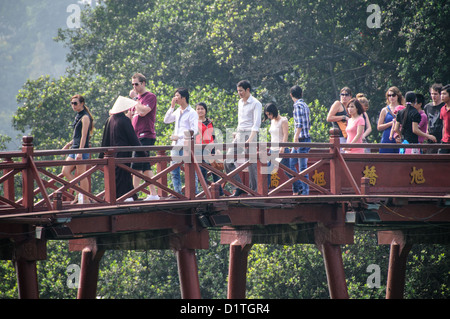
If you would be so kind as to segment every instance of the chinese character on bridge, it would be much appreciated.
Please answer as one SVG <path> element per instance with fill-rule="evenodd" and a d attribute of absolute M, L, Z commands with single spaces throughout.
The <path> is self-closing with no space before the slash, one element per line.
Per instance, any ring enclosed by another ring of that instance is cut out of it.
<path fill-rule="evenodd" d="M 411 174 L 410 172 L 411 180 L 410 184 L 416 183 L 417 184 L 421 184 L 425 183 L 425 179 L 423 173 L 423 169 L 416 169 L 416 167 L 413 167 L 412 170 Z"/>
<path fill-rule="evenodd" d="M 373 166 L 369 168 L 369 166 L 365 166 L 365 170 L 363 171 L 364 177 L 369 178 L 369 181 L 370 185 L 374 186 L 376 183 L 378 177 L 376 173 L 376 169 L 375 166 Z"/>
<path fill-rule="evenodd" d="M 272 174 L 271 175 L 271 180 L 270 187 L 278 187 L 279 185 L 280 177 L 279 177 L 277 172 L 276 172 Z"/>
<path fill-rule="evenodd" d="M 313 176 L 313 181 L 316 185 L 321 186 L 325 186 L 326 184 L 325 178 L 324 177 L 324 173 L 323 171 L 319 173 L 318 172 L 316 169 L 315 172 Z"/>

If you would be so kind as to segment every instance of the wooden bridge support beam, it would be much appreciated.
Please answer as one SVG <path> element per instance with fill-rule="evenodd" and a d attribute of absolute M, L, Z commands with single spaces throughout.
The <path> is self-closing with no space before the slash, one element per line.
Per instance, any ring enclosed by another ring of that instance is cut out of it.
<path fill-rule="evenodd" d="M 229 299 L 244 299 L 246 294 L 246 279 L 247 271 L 248 255 L 250 250 L 252 246 L 251 244 L 244 245 L 236 244 L 230 244 L 229 269 L 229 273 L 227 297 Z"/>
<path fill-rule="evenodd" d="M 321 245 L 320 249 L 323 255 L 324 263 L 326 271 L 329 290 L 331 300 L 332 299 L 349 299 L 348 293 L 341 251 L 340 246 L 326 242 Z"/>
<path fill-rule="evenodd" d="M 200 287 L 198 273 L 198 268 L 196 258 L 195 249 L 184 249 L 175 250 L 177 259 L 179 276 L 180 284 L 181 295 L 182 299 L 201 299 Z"/>
<path fill-rule="evenodd" d="M 94 239 L 88 241 L 87 245 L 83 248 L 82 253 L 81 265 L 79 282 L 79 286 L 77 295 L 77 299 L 95 299 L 96 297 L 98 279 L 99 267 L 100 262 L 105 250 L 100 250 L 97 246 Z"/>
<path fill-rule="evenodd" d="M 14 262 L 16 271 L 18 287 L 19 299 L 39 299 L 38 279 L 36 261 L 25 260 L 21 259 Z"/>
<path fill-rule="evenodd" d="M 378 234 L 378 240 L 379 244 L 390 244 L 390 254 L 388 274 L 386 290 L 386 299 L 403 299 L 406 274 L 406 266 L 407 258 L 412 247 L 412 244 L 406 242 L 405 237 L 402 231 L 380 231 Z"/>

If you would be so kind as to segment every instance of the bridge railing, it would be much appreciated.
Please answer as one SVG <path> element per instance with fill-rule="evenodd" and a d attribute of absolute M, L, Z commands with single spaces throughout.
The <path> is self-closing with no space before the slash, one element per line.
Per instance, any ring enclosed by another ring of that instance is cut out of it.
<path fill-rule="evenodd" d="M 291 168 L 280 163 L 275 173 L 268 171 L 268 160 L 274 160 L 268 151 L 272 145 L 264 142 L 242 144 L 230 143 L 210 145 L 194 145 L 194 138 L 187 139 L 182 156 L 170 156 L 173 146 L 158 146 L 91 148 L 80 150 L 34 150 L 32 137 L 24 137 L 22 151 L 0 153 L 0 214 L 6 214 L 69 209 L 75 207 L 72 203 L 76 192 L 82 194 L 88 201 L 85 206 L 119 205 L 138 192 L 147 192 L 148 185 L 154 185 L 163 199 L 170 197 L 180 200 L 191 200 L 202 199 L 213 200 L 219 198 L 219 186 L 227 192 L 225 185 L 233 185 L 256 197 L 267 197 L 292 195 L 291 186 L 296 180 L 300 180 L 310 186 L 311 195 L 351 194 L 366 193 L 369 186 L 371 193 L 390 194 L 394 191 L 410 194 L 424 194 L 429 193 L 450 194 L 450 180 L 448 170 L 450 155 L 434 154 L 421 155 L 368 153 L 360 154 L 347 154 L 341 151 L 350 145 L 340 143 L 336 132 L 330 131 L 330 143 L 278 143 L 276 147 L 311 147 L 310 153 L 280 153 L 277 158 L 308 158 L 308 168 L 300 172 L 295 172 Z M 90 153 L 90 159 L 75 163 L 88 166 L 85 172 L 69 181 L 62 176 L 61 168 L 69 163 L 65 159 L 66 155 L 80 152 Z M 121 197 L 116 197 L 115 172 L 117 167 L 139 177 L 144 182 Z M 212 167 L 210 161 L 198 156 L 214 146 L 217 154 L 209 158 L 222 162 L 230 160 L 240 163 L 235 170 L 228 172 Z M 184 174 L 184 187 L 183 194 L 176 193 L 169 185 L 170 173 L 180 166 Z M 151 178 L 131 168 L 128 163 L 144 162 L 145 160 L 156 166 L 156 174 Z M 354 148 L 370 148 L 373 152 L 380 148 L 417 148 L 419 145 L 379 144 L 364 144 L 351 144 Z M 113 155 L 120 151 L 149 151 L 157 154 L 144 158 L 117 158 Z M 248 187 L 246 169 L 253 164 L 257 165 L 258 187 L 255 191 Z M 200 166 L 220 178 L 211 184 L 204 179 Z M 449 145 L 420 144 L 421 149 L 449 148 Z M 78 183 L 83 179 L 89 179 L 89 190 L 84 190 Z M 251 151 L 246 154 L 240 154 L 236 151 L 242 146 Z M 238 174 L 242 177 L 242 182 L 236 181 L 233 177 Z M 201 186 L 202 191 L 196 192 L 196 185 Z M 272 175 L 271 181 L 276 183 L 269 183 L 267 175 Z M 98 158 L 100 153 L 104 154 L 104 158 Z"/>

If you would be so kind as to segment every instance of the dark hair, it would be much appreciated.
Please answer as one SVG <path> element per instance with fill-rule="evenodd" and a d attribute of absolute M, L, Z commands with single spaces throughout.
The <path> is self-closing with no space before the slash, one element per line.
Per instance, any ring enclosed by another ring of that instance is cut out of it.
<path fill-rule="evenodd" d="M 357 110 L 358 115 L 360 115 L 364 113 L 365 112 L 363 107 L 360 101 L 356 98 L 352 98 L 347 105 L 347 109 L 348 107 L 352 102 L 354 104 Z"/>
<path fill-rule="evenodd" d="M 202 102 L 200 102 L 196 104 L 196 106 L 200 105 L 201 106 L 205 109 L 205 117 L 207 113 L 207 108 L 206 103 Z"/>
<path fill-rule="evenodd" d="M 250 89 L 251 92 L 251 86 L 250 82 L 246 80 L 242 80 L 237 83 L 237 87 L 241 87 L 245 90 Z"/>
<path fill-rule="evenodd" d="M 179 88 L 177 89 L 176 89 L 175 93 L 179 93 L 181 97 L 187 98 L 186 99 L 186 101 L 189 105 L 189 92 L 187 88 Z"/>
<path fill-rule="evenodd" d="M 437 83 L 433 84 L 430 88 L 432 90 L 437 91 L 440 95 L 443 86 L 441 85 L 443 84 Z"/>
<path fill-rule="evenodd" d="M 416 94 L 416 98 L 417 104 L 421 104 L 422 109 L 424 107 L 425 99 L 424 95 L 420 94 Z"/>
<path fill-rule="evenodd" d="M 85 103 L 85 99 L 82 95 L 78 94 L 77 94 L 73 96 L 72 95 L 71 100 L 76 99 L 81 103 L 84 103 L 84 108 L 88 114 L 90 118 L 90 123 L 89 132 L 91 135 L 94 129 L 94 119 L 92 114 L 89 109 L 86 105 Z"/>
<path fill-rule="evenodd" d="M 274 118 L 278 117 L 278 110 L 275 104 L 273 103 L 269 103 L 265 105 L 264 112 L 264 120 L 265 122 L 268 118 L 266 114 L 266 112 L 267 112 L 272 114 Z"/>
<path fill-rule="evenodd" d="M 135 73 L 132 77 L 132 79 L 138 79 L 139 82 L 143 82 L 148 83 L 146 82 L 146 78 L 143 74 L 139 73 Z"/>
<path fill-rule="evenodd" d="M 402 110 L 403 114 L 402 125 L 402 135 L 404 130 L 404 129 L 406 121 L 411 106 L 412 108 L 414 103 L 415 104 L 417 100 L 416 94 L 412 91 L 408 91 L 405 95 L 405 100 L 406 108 Z"/>
<path fill-rule="evenodd" d="M 352 96 L 352 92 L 350 88 L 348 87 L 344 87 L 340 90 L 340 94 L 341 93 L 344 91 L 350 95 L 351 96 Z"/>
<path fill-rule="evenodd" d="M 441 92 L 445 90 L 446 92 L 450 94 L 450 84 L 446 84 L 448 85 L 443 86 L 441 90 Z"/>
<path fill-rule="evenodd" d="M 296 85 L 295 85 L 291 87 L 290 92 L 291 93 L 293 97 L 298 99 L 302 98 L 303 94 L 302 88 L 300 86 Z"/>

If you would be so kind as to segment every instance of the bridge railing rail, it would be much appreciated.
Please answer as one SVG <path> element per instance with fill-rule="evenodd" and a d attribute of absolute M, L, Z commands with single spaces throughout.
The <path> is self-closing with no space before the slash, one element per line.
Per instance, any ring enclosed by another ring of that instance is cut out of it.
<path fill-rule="evenodd" d="M 367 193 L 367 187 L 380 192 L 390 192 L 399 185 L 376 185 L 369 178 L 382 174 L 395 175 L 397 172 L 387 172 L 390 165 L 399 171 L 412 163 L 417 171 L 421 169 L 418 165 L 429 165 L 435 172 L 431 178 L 437 181 L 429 185 L 431 190 L 445 194 L 450 192 L 448 165 L 450 155 L 436 154 L 417 155 L 403 154 L 377 154 L 377 148 L 419 148 L 429 150 L 440 148 L 450 148 L 448 144 L 348 144 L 340 144 L 338 136 L 335 131 L 330 131 L 330 143 L 280 143 L 275 146 L 282 148 L 303 147 L 311 148 L 309 153 L 280 153 L 276 158 L 308 158 L 308 168 L 300 172 L 294 171 L 288 166 L 279 163 L 277 172 L 279 183 L 275 185 L 269 185 L 267 176 L 271 174 L 267 168 L 270 160 L 275 161 L 269 151 L 272 145 L 268 142 L 248 143 L 240 145 L 233 143 L 209 145 L 196 145 L 192 137 L 185 142 L 182 156 L 171 155 L 176 146 L 155 146 L 91 148 L 80 150 L 34 150 L 32 137 L 24 137 L 22 151 L 0 152 L 0 214 L 5 214 L 70 209 L 76 193 L 82 194 L 90 202 L 82 205 L 90 206 L 119 205 L 138 192 L 148 192 L 147 187 L 152 184 L 157 188 L 160 196 L 164 198 L 171 197 L 178 200 L 215 199 L 219 198 L 219 187 L 225 188 L 227 184 L 233 185 L 256 197 L 271 197 L 289 194 L 293 182 L 300 180 L 309 185 L 312 194 L 327 195 L 347 193 L 358 194 Z M 90 159 L 81 162 L 88 167 L 85 172 L 69 181 L 62 176 L 61 168 L 69 163 L 64 158 L 71 153 L 90 153 Z M 115 172 L 118 167 L 140 178 L 144 182 L 121 197 L 116 197 Z M 180 194 L 174 191 L 168 184 L 170 173 L 179 166 L 184 172 L 184 193 Z M 248 187 L 245 178 L 240 183 L 233 178 L 236 174 L 246 177 L 246 169 L 251 165 L 256 165 L 258 174 L 258 189 L 254 190 Z M 156 166 L 156 173 L 150 178 L 131 168 L 129 164 L 144 161 Z M 152 156 L 142 158 L 117 158 L 113 155 L 120 151 L 142 151 L 151 152 Z M 236 161 L 241 165 L 229 172 L 212 167 L 209 158 L 218 162 Z M 341 150 L 350 147 L 371 149 L 371 153 L 357 154 L 347 154 Z M 216 182 L 210 183 L 205 180 L 201 171 L 201 167 L 220 177 Z M 420 194 L 426 185 L 409 185 L 403 190 Z M 328 178 L 325 185 L 315 178 L 306 178 L 306 174 L 315 177 L 320 170 Z M 364 165 L 369 174 L 361 180 L 351 163 L 355 163 L 359 172 Z M 79 182 L 86 177 L 91 187 L 86 191 L 80 187 Z M 382 163 L 377 173 L 373 172 L 377 161 Z M 209 159 L 199 156 L 208 150 Z M 250 150 L 245 153 L 239 153 L 238 148 Z M 217 151 L 213 156 L 209 152 L 212 147 Z M 201 186 L 202 191 L 196 192 L 196 185 Z M 98 154 L 105 154 L 101 159 Z M 436 166 L 432 163 L 443 163 Z"/>

